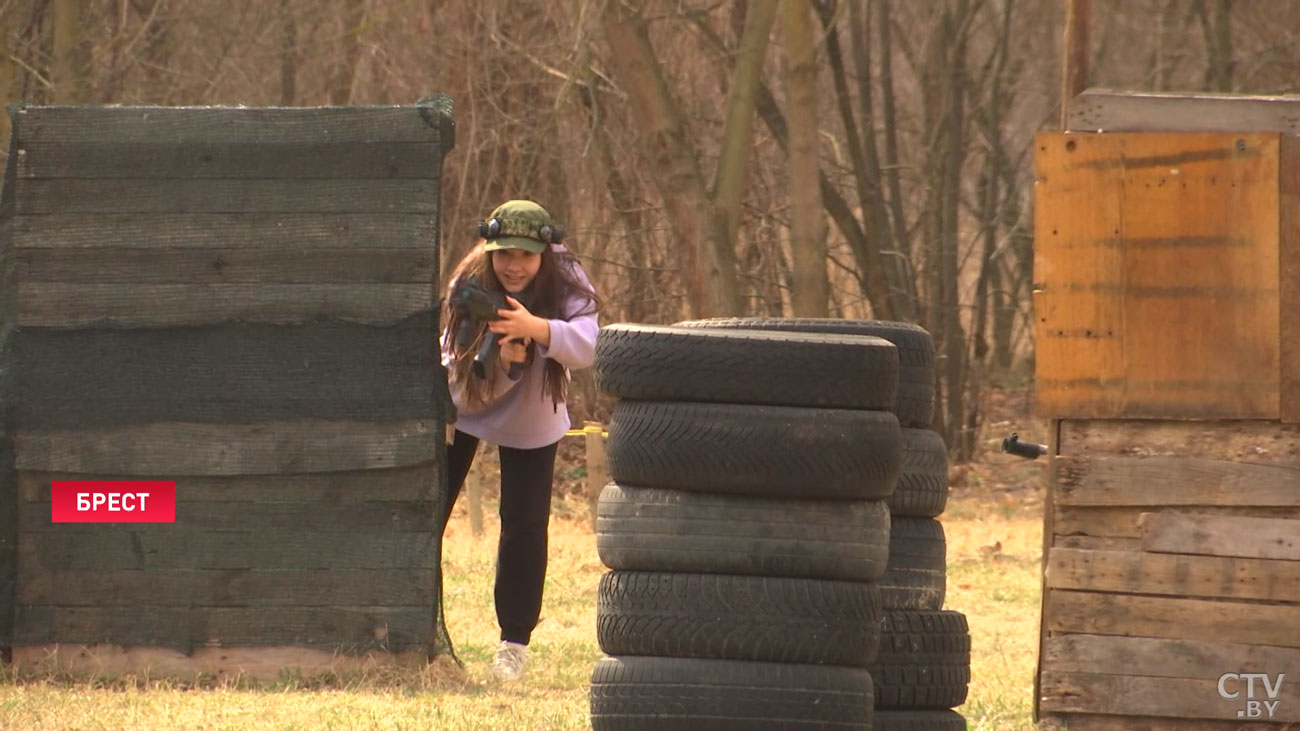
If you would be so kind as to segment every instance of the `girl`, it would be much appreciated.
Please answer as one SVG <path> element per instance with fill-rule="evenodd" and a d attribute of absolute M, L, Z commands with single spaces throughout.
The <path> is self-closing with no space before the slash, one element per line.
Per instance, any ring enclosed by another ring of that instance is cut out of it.
<path fill-rule="evenodd" d="M 460 283 L 475 282 L 492 294 L 504 294 L 507 308 L 497 310 L 502 319 L 488 323 L 462 348 L 456 347 L 462 315 L 451 308 L 442 339 L 443 362 L 458 415 L 453 443 L 448 447 L 447 474 L 449 492 L 444 515 L 444 528 L 467 475 L 480 439 L 499 445 L 501 479 L 500 522 L 495 598 L 501 641 L 492 670 L 500 680 L 522 679 L 530 636 L 539 619 L 546 567 L 552 482 L 558 441 L 571 426 L 565 400 L 570 370 L 592 365 L 598 329 L 599 301 L 583 268 L 560 242 L 565 232 L 553 224 L 546 210 L 530 200 L 512 200 L 500 205 L 478 229 L 482 239 L 454 269 L 448 291 L 451 302 Z M 496 365 L 476 376 L 473 362 L 483 337 L 502 337 Z"/>

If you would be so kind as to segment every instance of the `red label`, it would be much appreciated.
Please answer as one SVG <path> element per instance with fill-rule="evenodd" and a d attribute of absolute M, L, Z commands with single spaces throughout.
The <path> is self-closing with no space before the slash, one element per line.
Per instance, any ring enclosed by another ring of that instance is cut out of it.
<path fill-rule="evenodd" d="M 86 481 L 52 481 L 52 523 L 175 523 L 175 481 L 90 480 Z"/>

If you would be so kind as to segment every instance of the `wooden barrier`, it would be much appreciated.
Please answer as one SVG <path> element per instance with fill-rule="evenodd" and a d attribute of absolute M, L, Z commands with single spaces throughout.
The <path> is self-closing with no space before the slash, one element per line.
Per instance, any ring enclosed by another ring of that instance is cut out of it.
<path fill-rule="evenodd" d="M 443 157 L 452 145 L 450 111 L 434 105 L 311 109 L 100 107 L 16 107 L 0 215 L 0 364 L 4 434 L 0 435 L 0 589 L 0 643 L 23 668 L 47 657 L 60 667 L 147 671 L 332 666 L 337 659 L 402 663 L 450 648 L 438 611 L 440 442 L 446 404 L 437 379 L 438 198 Z M 176 522 L 153 524 L 52 524 L 51 482 L 61 479 L 130 479 L 145 477 L 176 481 Z"/>

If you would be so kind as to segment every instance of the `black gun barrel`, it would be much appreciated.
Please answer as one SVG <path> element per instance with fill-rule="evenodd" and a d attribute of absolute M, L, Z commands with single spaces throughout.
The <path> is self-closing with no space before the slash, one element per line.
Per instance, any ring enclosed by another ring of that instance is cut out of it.
<path fill-rule="evenodd" d="M 1002 452 L 1028 459 L 1036 459 L 1040 456 L 1046 455 L 1048 451 L 1047 445 L 1029 442 L 1021 442 L 1017 433 L 1012 433 L 1002 441 Z"/>

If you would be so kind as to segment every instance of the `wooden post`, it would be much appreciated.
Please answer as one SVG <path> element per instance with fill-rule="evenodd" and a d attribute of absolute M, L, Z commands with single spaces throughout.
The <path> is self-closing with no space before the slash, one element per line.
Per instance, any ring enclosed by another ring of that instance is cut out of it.
<path fill-rule="evenodd" d="M 585 437 L 587 480 L 587 490 L 590 509 L 592 530 L 596 530 L 596 519 L 599 496 L 603 488 L 608 481 L 608 473 L 605 457 L 605 434 L 603 426 L 597 422 L 584 422 L 583 432 Z"/>
<path fill-rule="evenodd" d="M 1091 14 L 1091 0 L 1066 0 L 1063 44 L 1062 52 L 1061 125 L 1063 131 L 1067 127 L 1070 101 L 1086 89 L 1089 69 L 1090 52 L 1089 29 Z"/>
<path fill-rule="evenodd" d="M 477 459 L 467 475 L 465 483 L 465 488 L 467 499 L 467 505 L 472 535 L 476 538 L 483 536 L 482 487 L 483 476 L 481 463 Z"/>

